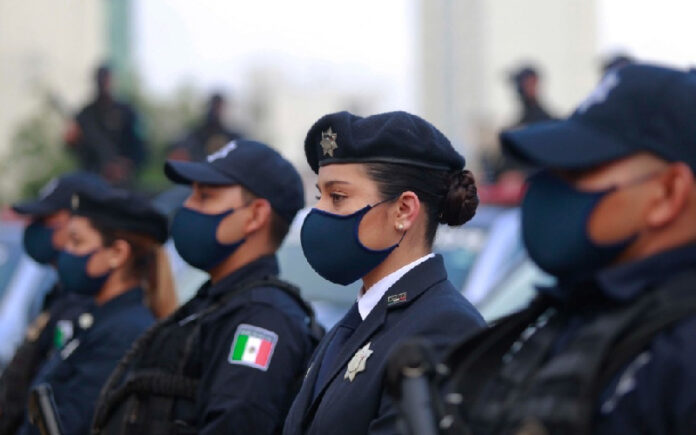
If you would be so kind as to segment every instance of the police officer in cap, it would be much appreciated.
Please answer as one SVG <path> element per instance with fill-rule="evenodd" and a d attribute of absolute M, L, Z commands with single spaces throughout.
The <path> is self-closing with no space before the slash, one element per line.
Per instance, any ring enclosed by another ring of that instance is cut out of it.
<path fill-rule="evenodd" d="M 696 74 L 662 67 L 636 64 L 609 71 L 600 84 L 568 119 L 502 133 L 502 145 L 511 153 L 541 169 L 531 179 L 522 206 L 522 234 L 531 259 L 558 280 L 553 287 L 539 289 L 539 296 L 525 309 L 499 321 L 493 327 L 457 348 L 447 362 L 454 372 L 445 389 L 449 420 L 460 418 L 449 433 L 499 434 L 518 433 L 585 434 L 649 433 L 658 434 L 696 434 L 696 292 L 696 121 Z"/>
<path fill-rule="evenodd" d="M 174 218 L 172 232 L 175 247 L 183 259 L 193 266 L 209 273 L 210 279 L 189 302 L 139 340 L 111 377 L 101 396 L 93 433 L 163 433 L 217 433 L 272 434 L 280 430 L 309 358 L 322 332 L 315 322 L 312 310 L 300 297 L 297 289 L 277 278 L 279 271 L 275 253 L 286 235 L 291 222 L 304 203 L 303 183 L 294 167 L 273 149 L 259 142 L 241 140 L 231 142 L 202 162 L 169 161 L 165 167 L 166 174 L 174 182 L 193 185 L 192 192 Z"/>
<path fill-rule="evenodd" d="M 455 342 L 483 327 L 484 322 L 478 312 L 448 281 L 442 257 L 432 253 L 432 245 L 439 224 L 460 225 L 473 218 L 478 202 L 473 176 L 464 167 L 464 158 L 454 150 L 448 139 L 426 120 L 404 112 L 385 113 L 363 118 L 343 111 L 321 117 L 307 133 L 305 151 L 309 165 L 318 175 L 318 203 L 305 219 L 301 232 L 303 253 L 316 272 L 329 281 L 346 285 L 361 279 L 363 285 L 356 302 L 319 345 L 284 427 L 284 434 L 383 434 L 395 432 L 396 405 L 383 391 L 387 357 L 393 345 L 403 339 L 418 336 L 431 340 L 438 355 Z"/>
<path fill-rule="evenodd" d="M 60 285 L 56 284 L 45 297 L 42 311 L 30 324 L 24 339 L 0 377 L 0 434 L 8 434 L 15 433 L 23 419 L 30 384 L 41 365 L 54 349 L 54 336 L 56 328 L 60 329 L 61 338 L 67 340 L 76 328 L 75 320 L 86 308 L 90 299 L 62 291 Z M 70 218 L 70 198 L 76 191 L 105 192 L 110 186 L 101 178 L 90 173 L 77 172 L 67 174 L 52 180 L 42 189 L 38 199 L 13 204 L 13 211 L 29 217 L 30 221 L 23 234 L 23 245 L 26 253 L 39 264 L 55 267 L 58 256 L 68 239 L 68 231 L 67 224 Z M 11 337 L 4 336 L 3 339 L 9 341 Z"/>
<path fill-rule="evenodd" d="M 79 193 L 72 196 L 72 216 L 68 224 L 68 239 L 57 260 L 58 275 L 64 291 L 91 298 L 91 304 L 88 310 L 77 317 L 77 328 L 69 340 L 63 339 L 62 347 L 42 366 L 33 382 L 33 387 L 48 386 L 52 391 L 55 405 L 54 414 L 62 433 L 88 433 L 97 397 L 102 386 L 120 359 L 139 335 L 152 325 L 156 317 L 166 316 L 174 309 L 176 302 L 167 258 L 161 246 L 167 240 L 167 220 L 143 198 L 127 191 L 112 189 L 97 195 Z M 19 432 L 23 434 L 38 433 L 37 427 L 26 422 Z M 29 409 L 32 421 L 42 425 L 35 410 Z"/>

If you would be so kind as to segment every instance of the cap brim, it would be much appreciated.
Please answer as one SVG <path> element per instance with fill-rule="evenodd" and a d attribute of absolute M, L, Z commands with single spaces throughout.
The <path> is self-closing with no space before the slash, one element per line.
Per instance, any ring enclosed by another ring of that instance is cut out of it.
<path fill-rule="evenodd" d="M 55 204 L 51 204 L 44 201 L 28 201 L 19 203 L 13 205 L 12 208 L 16 213 L 26 215 L 46 215 L 51 214 L 60 210 L 60 207 L 56 206 Z"/>
<path fill-rule="evenodd" d="M 511 156 L 531 165 L 549 168 L 570 169 L 582 169 L 600 165 L 634 153 L 635 149 L 627 146 L 619 140 L 594 129 L 588 128 L 577 121 L 569 120 L 561 121 L 548 121 L 513 130 L 508 130 L 501 133 L 500 138 L 503 150 Z"/>
<path fill-rule="evenodd" d="M 204 184 L 219 185 L 225 185 L 238 184 L 238 180 L 229 175 L 223 173 L 216 169 L 208 163 L 198 162 L 174 161 L 166 161 L 164 170 L 165 174 L 172 182 L 180 184 L 191 184 L 195 182 Z"/>

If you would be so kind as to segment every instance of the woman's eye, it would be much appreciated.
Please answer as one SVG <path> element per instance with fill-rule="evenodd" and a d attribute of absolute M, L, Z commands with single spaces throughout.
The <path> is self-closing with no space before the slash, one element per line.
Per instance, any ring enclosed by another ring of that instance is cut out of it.
<path fill-rule="evenodd" d="M 321 198 L 321 196 L 317 194 L 317 195 L 314 196 L 315 200 L 319 201 Z"/>
<path fill-rule="evenodd" d="M 333 202 L 336 203 L 340 202 L 341 200 L 345 199 L 345 196 L 339 194 L 333 193 L 330 195 Z"/>

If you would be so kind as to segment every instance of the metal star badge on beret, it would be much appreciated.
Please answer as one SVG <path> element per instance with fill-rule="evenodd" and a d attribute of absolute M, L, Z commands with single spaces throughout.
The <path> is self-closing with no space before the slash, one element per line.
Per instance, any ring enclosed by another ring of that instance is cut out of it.
<path fill-rule="evenodd" d="M 366 362 L 369 357 L 374 353 L 370 348 L 371 342 L 368 342 L 365 346 L 358 350 L 348 364 L 344 379 L 349 379 L 350 382 L 352 382 L 357 374 L 358 373 L 364 371 L 366 367 Z"/>
<path fill-rule="evenodd" d="M 321 147 L 322 147 L 323 155 L 328 155 L 333 157 L 333 151 L 339 147 L 336 142 L 337 134 L 333 132 L 331 127 L 326 131 L 322 132 L 322 139 L 320 143 Z"/>

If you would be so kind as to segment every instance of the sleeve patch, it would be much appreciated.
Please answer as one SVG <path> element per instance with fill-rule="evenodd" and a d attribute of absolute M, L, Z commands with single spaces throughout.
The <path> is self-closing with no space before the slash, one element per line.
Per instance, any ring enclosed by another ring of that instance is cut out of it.
<path fill-rule="evenodd" d="M 248 324 L 240 324 L 236 330 L 228 359 L 229 364 L 244 365 L 264 371 L 268 369 L 272 358 L 275 347 L 278 341 L 278 335 L 272 331 Z"/>

